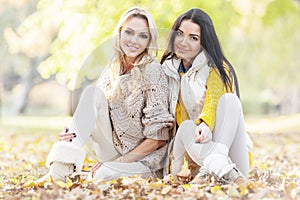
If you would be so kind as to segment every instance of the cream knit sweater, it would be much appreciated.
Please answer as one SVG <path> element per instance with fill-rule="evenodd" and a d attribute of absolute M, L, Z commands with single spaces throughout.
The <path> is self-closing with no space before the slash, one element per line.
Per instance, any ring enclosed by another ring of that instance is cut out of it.
<path fill-rule="evenodd" d="M 144 81 L 134 82 L 135 75 L 132 69 L 130 74 L 120 75 L 118 82 L 121 95 L 113 99 L 110 97 L 112 90 L 114 90 L 116 80 L 112 80 L 112 72 L 108 69 L 102 77 L 100 82 L 100 86 L 104 92 L 108 101 L 111 122 L 113 129 L 113 142 L 117 151 L 121 154 L 124 155 L 132 150 L 147 138 L 161 140 L 168 140 L 170 136 L 170 130 L 174 123 L 174 117 L 169 113 L 168 98 L 168 85 L 166 77 L 160 65 L 157 61 L 153 61 L 153 62 L 139 69 L 145 79 Z M 163 168 L 164 161 L 167 150 L 167 145 L 164 146 L 139 160 L 153 171 L 156 171 Z"/>

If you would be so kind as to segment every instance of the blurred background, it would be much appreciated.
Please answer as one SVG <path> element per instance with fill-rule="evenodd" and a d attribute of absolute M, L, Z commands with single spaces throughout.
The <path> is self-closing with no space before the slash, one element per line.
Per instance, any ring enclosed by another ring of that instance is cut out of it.
<path fill-rule="evenodd" d="M 153 15 L 160 33 L 160 53 L 164 48 L 167 31 L 179 14 L 193 7 L 198 7 L 206 11 L 212 18 L 225 54 L 236 69 L 240 85 L 240 92 L 245 115 L 288 115 L 300 112 L 300 84 L 299 73 L 300 61 L 299 57 L 300 37 L 300 0 L 216 0 L 212 1 L 202 0 L 176 0 L 172 1 L 162 0 L 136 0 L 130 1 L 108 0 L 0 0 L 0 67 L 1 71 L 0 84 L 0 100 L 1 118 L 8 116 L 71 116 L 76 105 L 78 97 L 83 87 L 97 79 L 107 61 L 108 51 L 103 50 L 109 43 L 112 32 L 121 14 L 130 7 L 136 5 L 144 7 Z"/>

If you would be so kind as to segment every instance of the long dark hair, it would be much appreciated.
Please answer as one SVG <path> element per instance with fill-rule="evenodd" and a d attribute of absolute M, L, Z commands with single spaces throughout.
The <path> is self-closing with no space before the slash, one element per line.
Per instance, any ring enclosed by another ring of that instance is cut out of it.
<path fill-rule="evenodd" d="M 230 71 L 233 75 L 236 92 L 239 97 L 239 89 L 236 74 L 231 64 L 224 55 L 219 41 L 216 33 L 214 27 L 213 23 L 209 15 L 200 9 L 196 8 L 192 8 L 179 16 L 174 23 L 169 33 L 167 41 L 167 46 L 161 59 L 161 65 L 165 60 L 175 58 L 176 56 L 174 49 L 174 43 L 176 32 L 179 28 L 183 20 L 189 20 L 194 23 L 200 25 L 201 35 L 201 45 L 207 52 L 215 64 L 210 67 L 216 67 L 220 74 L 223 82 L 226 88 L 232 88 L 232 82 L 230 78 L 225 71 L 224 67 L 223 62 L 228 66 Z"/>

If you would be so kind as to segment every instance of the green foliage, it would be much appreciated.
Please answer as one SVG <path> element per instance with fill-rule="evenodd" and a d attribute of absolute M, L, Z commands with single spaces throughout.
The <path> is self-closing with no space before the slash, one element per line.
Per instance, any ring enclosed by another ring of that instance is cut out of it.
<path fill-rule="evenodd" d="M 163 50 L 167 33 L 170 27 L 178 15 L 190 8 L 195 7 L 200 7 L 211 11 L 213 17 L 221 20 L 215 20 L 217 24 L 224 24 L 216 27 L 222 27 L 235 16 L 231 14 L 233 10 L 230 2 L 225 2 L 220 0 L 211 2 L 205 1 L 173 1 L 171 5 L 168 1 L 151 0 L 144 0 L 122 3 L 122 5 L 117 1 L 64 1 L 59 3 L 45 0 L 40 0 L 37 7 L 38 11 L 27 20 L 31 21 L 40 20 L 45 24 L 49 24 L 53 23 L 53 16 L 55 16 L 56 32 L 53 36 L 55 40 L 51 43 L 50 50 L 50 56 L 39 65 L 39 71 L 44 78 L 48 78 L 51 75 L 55 74 L 58 81 L 68 85 L 70 89 L 79 87 L 82 81 L 86 79 L 96 79 L 109 58 L 98 53 L 100 48 L 103 53 L 103 49 L 110 38 L 114 28 L 121 14 L 130 7 L 136 5 L 144 7 L 152 13 L 160 32 L 160 49 Z M 214 13 L 221 8 L 228 11 L 221 16 Z M 229 29 L 222 28 L 227 33 Z M 97 48 L 97 53 L 93 52 Z M 112 6 L 117 4 L 120 6 Z M 85 61 L 88 57 L 89 61 Z"/>
<path fill-rule="evenodd" d="M 262 19 L 265 25 L 272 25 L 277 19 L 284 18 L 288 17 L 290 15 L 294 15 L 298 13 L 297 9 L 295 6 L 295 1 L 291 0 L 275 0 L 268 4 L 268 5 L 265 10 L 265 14 Z"/>
<path fill-rule="evenodd" d="M 153 16 L 159 30 L 159 42 L 160 56 L 165 46 L 165 41 L 168 31 L 175 20 L 182 12 L 194 7 L 198 7 L 206 11 L 213 20 L 225 54 L 233 64 L 238 74 L 242 97 L 250 105 L 271 100 L 265 100 L 264 93 L 272 91 L 282 96 L 283 92 L 289 88 L 299 88 L 300 81 L 297 77 L 297 70 L 300 64 L 297 50 L 300 44 L 300 34 L 299 1 L 291 0 L 248 0 L 242 1 L 234 0 L 230 1 L 218 0 L 211 1 L 203 0 L 175 0 L 171 2 L 164 0 L 137 0 L 131 1 L 105 0 L 65 0 L 61 1 L 49 0 L 39 0 L 35 8 L 36 1 L 27 1 L 29 5 L 20 3 L 27 9 L 27 14 L 18 11 L 18 18 L 14 18 L 10 15 L 6 15 L 13 10 L 1 7 L 3 11 L 2 16 L 8 22 L 15 22 L 11 26 L 1 20 L 1 34 L 5 32 L 3 41 L 7 43 L 10 53 L 5 62 L 15 62 L 17 67 L 21 63 L 32 63 L 22 57 L 37 58 L 43 59 L 37 68 L 44 79 L 54 76 L 61 83 L 67 85 L 69 89 L 79 88 L 86 79 L 91 80 L 97 79 L 105 65 L 110 61 L 111 49 L 107 50 L 110 45 L 113 30 L 122 13 L 132 6 L 141 6 L 148 10 Z M 21 75 L 26 71 L 26 67 L 19 67 L 17 71 Z M 14 54 L 18 54 L 18 59 L 9 59 Z M 294 93 L 291 91 L 287 91 L 286 95 Z M 34 12 L 28 17 L 28 12 Z M 7 71 L 11 67 L 5 66 Z M 27 17 L 23 21 L 22 16 Z M 6 29 L 2 27 L 11 27 Z"/>

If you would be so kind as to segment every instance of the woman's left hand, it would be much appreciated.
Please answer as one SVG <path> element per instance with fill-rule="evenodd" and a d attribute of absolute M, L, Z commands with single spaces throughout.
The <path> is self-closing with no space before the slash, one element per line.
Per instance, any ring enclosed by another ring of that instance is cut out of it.
<path fill-rule="evenodd" d="M 91 169 L 91 174 L 93 179 L 94 177 L 94 176 L 97 170 L 101 167 L 103 163 L 99 162 L 98 163 L 94 165 Z"/>
<path fill-rule="evenodd" d="M 70 130 L 67 128 L 66 127 L 64 131 L 60 133 L 60 139 L 61 141 L 72 142 L 73 139 L 76 138 L 76 134 L 68 131 Z"/>
<path fill-rule="evenodd" d="M 195 134 L 196 136 L 196 143 L 206 143 L 211 141 L 212 139 L 212 132 L 211 132 L 209 127 L 205 124 L 207 123 L 201 122 L 200 125 L 197 126 Z"/>

